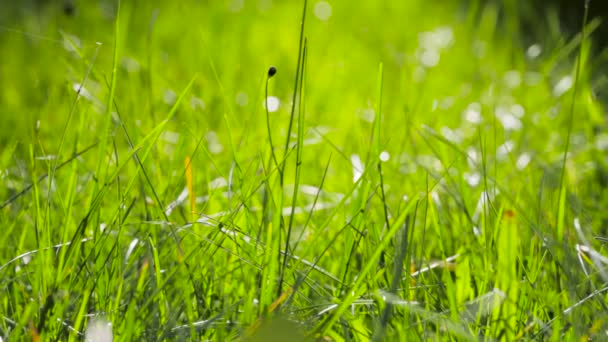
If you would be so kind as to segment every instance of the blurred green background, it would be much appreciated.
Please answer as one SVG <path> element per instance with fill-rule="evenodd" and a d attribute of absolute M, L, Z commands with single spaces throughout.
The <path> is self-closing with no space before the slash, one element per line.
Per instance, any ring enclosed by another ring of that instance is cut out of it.
<path fill-rule="evenodd" d="M 583 241 L 573 222 L 582 222 L 591 245 L 602 253 L 608 215 L 608 171 L 605 97 L 604 2 L 592 1 L 591 39 L 581 40 L 582 2 L 478 1 L 309 1 L 304 34 L 307 40 L 301 164 L 293 152 L 287 158 L 286 184 L 265 168 L 272 166 L 264 102 L 268 68 L 274 64 L 279 72 L 269 81 L 269 93 L 279 104 L 269 113 L 269 130 L 281 155 L 291 113 L 303 2 L 270 0 L 188 1 L 121 1 L 59 1 L 1 2 L 0 7 L 0 169 L 2 202 L 33 183 L 41 186 L 3 204 L 0 221 L 6 234 L 0 239 L 1 276 L 3 331 L 31 336 L 30 320 L 46 338 L 76 337 L 64 325 L 83 331 L 85 312 L 104 313 L 122 339 L 187 337 L 195 331 L 193 323 L 213 318 L 196 337 L 219 339 L 237 338 L 267 315 L 272 303 L 292 287 L 272 288 L 282 266 L 290 283 L 306 280 L 282 312 L 303 331 L 321 332 L 320 338 L 368 340 L 382 323 L 390 337 L 440 338 L 447 331 L 461 337 L 522 338 L 569 338 L 594 336 L 605 327 L 605 303 L 581 300 L 608 282 L 594 262 L 579 248 Z M 31 250 L 41 251 L 76 237 L 93 237 L 90 244 L 75 244 L 89 253 L 75 253 L 62 264 L 55 253 L 38 253 L 29 264 L 14 257 Z M 389 224 L 412 208 L 413 198 L 421 204 L 414 210 L 408 261 L 395 236 L 385 239 Z M 295 217 L 292 253 L 309 264 L 292 261 L 284 264 L 277 246 L 284 246 L 286 224 L 292 204 L 300 210 Z M 195 225 L 184 194 L 186 168 L 193 166 L 200 223 Z M 393 269 L 415 270 L 457 256 L 414 279 L 396 277 L 399 289 L 387 296 Z M 503 309 L 465 311 L 494 294 L 508 298 Z M 178 257 L 164 225 L 179 227 L 188 266 Z M 108 136 L 108 148 L 83 154 L 59 172 L 54 166 Z M 361 296 L 335 323 L 331 306 L 351 300 L 350 292 Z M 422 303 L 414 309 L 399 307 L 392 322 L 381 310 L 410 300 Z M 151 151 L 140 165 L 134 162 L 126 132 L 139 147 L 140 155 Z M 108 100 L 116 50 L 116 92 L 110 104 Z M 301 194 L 291 204 L 292 189 L 299 181 Z M 56 172 L 51 182 L 37 182 L 39 176 Z M 289 146 L 292 152 L 297 148 L 295 125 Z M 159 139 L 144 140 L 160 126 Z M 359 168 L 371 169 L 358 184 Z M 324 272 L 310 272 L 313 259 Z M 269 217 L 280 217 L 273 233 Z M 274 325 L 262 325 L 262 338 Z M 576 316 L 564 313 L 577 304 Z M 317 194 L 325 207 L 315 208 Z M 152 259 L 158 268 L 146 273 Z M 105 132 L 107 113 L 113 120 Z"/>

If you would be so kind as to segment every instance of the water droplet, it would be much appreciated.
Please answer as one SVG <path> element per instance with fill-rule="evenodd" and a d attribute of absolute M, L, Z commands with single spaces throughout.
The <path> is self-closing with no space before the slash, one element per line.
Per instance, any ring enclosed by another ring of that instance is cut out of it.
<path fill-rule="evenodd" d="M 268 96 L 267 100 L 264 102 L 264 106 L 266 109 L 266 105 L 268 106 L 267 108 L 269 112 L 274 112 L 278 111 L 280 104 L 280 100 L 275 96 Z"/>
<path fill-rule="evenodd" d="M 383 151 L 381 152 L 379 157 L 382 162 L 386 162 L 390 159 L 390 155 L 387 151 Z"/>
<path fill-rule="evenodd" d="M 322 21 L 326 21 L 331 17 L 332 13 L 332 8 L 330 4 L 328 2 L 324 1 L 320 1 L 315 4 L 315 5 L 313 10 L 315 15 L 318 19 Z"/>

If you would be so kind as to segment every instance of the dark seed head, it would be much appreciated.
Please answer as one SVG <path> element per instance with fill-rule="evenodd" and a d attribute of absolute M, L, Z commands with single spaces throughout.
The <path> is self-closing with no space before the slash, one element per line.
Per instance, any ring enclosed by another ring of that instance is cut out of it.
<path fill-rule="evenodd" d="M 64 0 L 64 5 L 63 7 L 64 13 L 66 16 L 70 16 L 74 15 L 75 11 L 75 7 L 74 3 L 70 0 L 66 0 L 65 2 Z"/>
<path fill-rule="evenodd" d="M 277 71 L 276 67 L 272 66 L 268 69 L 268 76 L 269 78 L 274 76 L 275 75 Z"/>

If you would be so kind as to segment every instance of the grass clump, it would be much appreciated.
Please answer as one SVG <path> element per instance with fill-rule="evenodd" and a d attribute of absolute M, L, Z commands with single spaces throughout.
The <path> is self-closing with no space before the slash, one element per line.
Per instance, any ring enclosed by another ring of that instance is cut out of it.
<path fill-rule="evenodd" d="M 0 70 L 0 113 L 6 122 L 0 129 L 0 201 L 0 335 L 3 339 L 80 340 L 112 336 L 116 340 L 376 340 L 487 340 L 600 338 L 606 334 L 606 185 L 607 175 L 605 113 L 595 94 L 605 81 L 596 73 L 604 58 L 587 36 L 600 22 L 592 20 L 581 34 L 566 42 L 557 32 L 538 40 L 521 39 L 519 17 L 492 3 L 473 1 L 431 7 L 426 1 L 353 4 L 349 2 L 282 2 L 180 3 L 99 1 L 96 6 L 76 3 L 69 16 L 53 6 L 14 5 L 0 23 L 0 48 L 5 52 Z"/>

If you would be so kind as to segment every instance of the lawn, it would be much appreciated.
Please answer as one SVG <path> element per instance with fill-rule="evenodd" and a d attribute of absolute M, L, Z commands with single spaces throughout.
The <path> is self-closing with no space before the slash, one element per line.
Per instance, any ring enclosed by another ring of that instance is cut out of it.
<path fill-rule="evenodd" d="M 0 161 L 0 341 L 130 341 L 243 340 L 247 341 L 550 340 L 603 340 L 608 333 L 608 137 L 606 121 L 606 53 L 593 39 L 600 20 L 590 18 L 577 35 L 562 35 L 556 13 L 530 14 L 514 0 L 499 6 L 491 1 L 294 1 L 75 1 L 75 7 L 34 0 L 0 6 Z"/>

